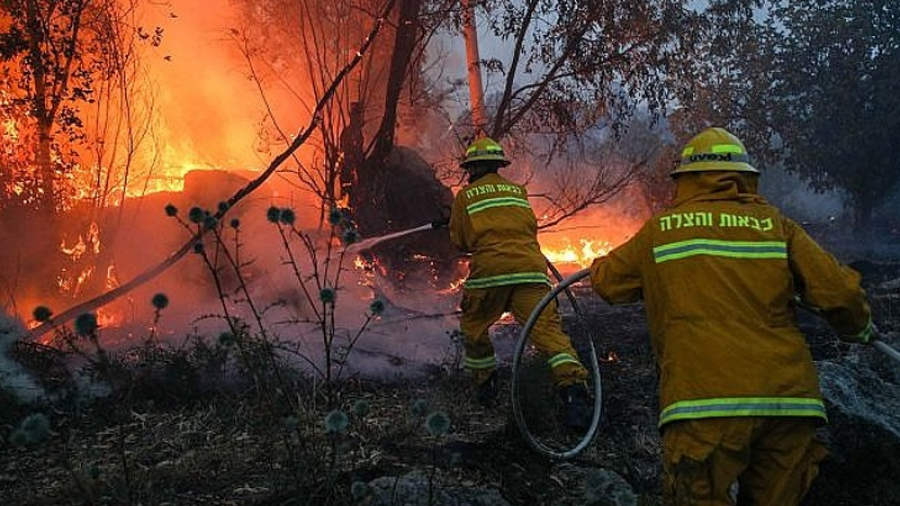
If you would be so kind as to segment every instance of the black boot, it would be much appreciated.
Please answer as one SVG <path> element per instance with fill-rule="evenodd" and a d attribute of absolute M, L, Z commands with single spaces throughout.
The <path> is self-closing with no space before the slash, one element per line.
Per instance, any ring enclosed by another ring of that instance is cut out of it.
<path fill-rule="evenodd" d="M 559 388 L 558 392 L 563 404 L 563 423 L 570 431 L 585 434 L 590 427 L 593 417 L 593 408 L 592 403 L 584 383 L 578 383 Z"/>
<path fill-rule="evenodd" d="M 499 392 L 498 380 L 496 371 L 494 371 L 486 380 L 477 385 L 476 392 L 476 401 L 481 405 L 487 407 L 492 407 L 496 402 Z"/>

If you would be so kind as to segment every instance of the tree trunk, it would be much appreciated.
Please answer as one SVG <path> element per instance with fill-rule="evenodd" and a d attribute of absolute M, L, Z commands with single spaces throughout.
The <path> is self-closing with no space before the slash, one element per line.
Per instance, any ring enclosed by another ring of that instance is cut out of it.
<path fill-rule="evenodd" d="M 391 224 L 392 218 L 387 211 L 386 200 L 389 175 L 384 162 L 393 150 L 397 118 L 397 110 L 404 84 L 408 75 L 412 56 L 417 44 L 420 28 L 419 16 L 424 0 L 401 0 L 388 81 L 386 87 L 384 112 L 382 120 L 373 140 L 372 148 L 357 170 L 356 186 L 351 192 L 350 206 L 352 210 L 360 233 L 363 237 L 379 235 L 392 230 Z"/>

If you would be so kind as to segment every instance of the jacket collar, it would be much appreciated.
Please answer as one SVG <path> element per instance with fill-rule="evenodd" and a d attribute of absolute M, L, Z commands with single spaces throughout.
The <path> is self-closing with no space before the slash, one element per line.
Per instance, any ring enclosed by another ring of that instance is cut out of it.
<path fill-rule="evenodd" d="M 685 173 L 676 176 L 676 196 L 673 204 L 677 206 L 692 201 L 709 201 L 728 200 L 746 203 L 766 203 L 765 199 L 757 193 L 758 175 L 753 173 L 732 171 L 709 171 L 705 172 Z"/>

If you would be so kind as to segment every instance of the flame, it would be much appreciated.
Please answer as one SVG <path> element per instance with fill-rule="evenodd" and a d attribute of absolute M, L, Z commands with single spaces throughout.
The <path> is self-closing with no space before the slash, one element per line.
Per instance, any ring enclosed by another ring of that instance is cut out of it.
<path fill-rule="evenodd" d="M 602 240 L 591 240 L 582 238 L 578 239 L 580 248 L 573 245 L 569 238 L 562 238 L 559 244 L 552 244 L 542 243 L 542 252 L 549 261 L 555 265 L 559 264 L 566 265 L 575 265 L 581 267 L 587 267 L 598 257 L 605 255 L 611 251 L 612 246 L 608 241 Z"/>

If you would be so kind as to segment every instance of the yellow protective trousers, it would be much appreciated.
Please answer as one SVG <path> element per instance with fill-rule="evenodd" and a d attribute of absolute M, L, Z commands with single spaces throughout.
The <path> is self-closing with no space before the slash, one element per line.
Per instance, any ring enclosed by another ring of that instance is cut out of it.
<path fill-rule="evenodd" d="M 470 371 L 476 383 L 486 380 L 496 367 L 495 351 L 488 330 L 506 311 L 511 312 L 518 323 L 524 324 L 550 288 L 544 283 L 530 283 L 475 289 L 465 289 L 461 304 L 462 314 L 460 322 L 460 330 L 464 336 L 465 366 Z M 563 332 L 556 302 L 552 301 L 543 311 L 531 330 L 531 341 L 539 351 L 549 356 L 548 362 L 555 387 L 561 387 L 587 380 L 588 374 L 580 362 L 569 337 Z"/>
<path fill-rule="evenodd" d="M 664 463 L 663 504 L 670 506 L 797 506 L 817 475 L 819 464 L 828 451 L 816 436 L 817 419 L 798 417 L 729 417 L 678 421 L 664 426 L 662 438 Z"/>

